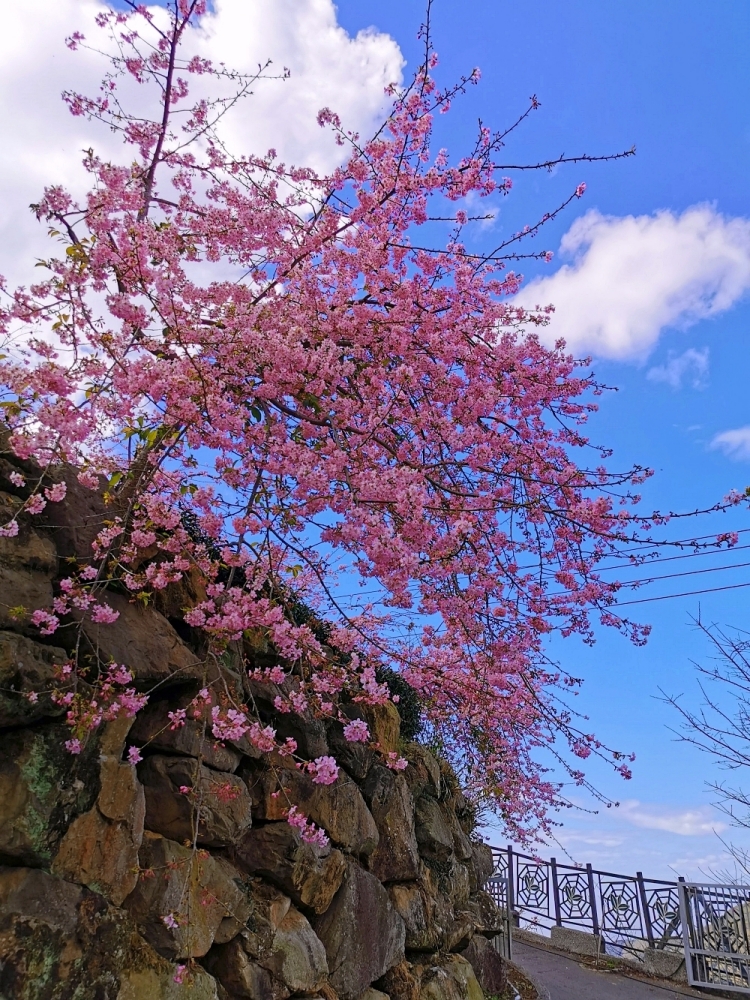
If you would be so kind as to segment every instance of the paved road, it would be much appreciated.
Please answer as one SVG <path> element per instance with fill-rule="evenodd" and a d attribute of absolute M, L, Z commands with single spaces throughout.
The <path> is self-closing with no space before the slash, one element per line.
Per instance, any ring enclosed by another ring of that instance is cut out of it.
<path fill-rule="evenodd" d="M 686 997 L 706 996 L 686 987 L 646 982 L 611 973 L 600 972 L 581 965 L 572 957 L 563 956 L 538 947 L 515 941 L 513 945 L 513 960 L 536 985 L 543 1000 L 682 1000 Z"/>

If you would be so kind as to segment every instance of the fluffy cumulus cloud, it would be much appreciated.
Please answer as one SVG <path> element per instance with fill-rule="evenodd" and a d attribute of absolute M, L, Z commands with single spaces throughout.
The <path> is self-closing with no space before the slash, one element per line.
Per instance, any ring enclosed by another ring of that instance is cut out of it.
<path fill-rule="evenodd" d="M 666 362 L 662 365 L 654 366 L 647 371 L 647 378 L 652 381 L 665 383 L 678 390 L 685 380 L 695 388 L 701 388 L 705 386 L 709 364 L 709 348 L 699 350 L 691 347 L 680 354 L 670 353 Z"/>
<path fill-rule="evenodd" d="M 534 279 L 519 294 L 518 303 L 529 308 L 554 304 L 555 312 L 543 335 L 549 343 L 562 336 L 573 352 L 621 360 L 642 360 L 651 352 L 664 328 L 685 327 L 728 310 L 750 290 L 750 219 L 725 217 L 709 206 L 700 204 L 678 215 L 664 210 L 650 216 L 610 217 L 593 210 L 576 220 L 561 241 L 561 256 L 571 259 L 550 276 Z M 677 367 L 663 377 L 668 383 L 677 378 Z M 698 357 L 685 359 L 685 365 L 695 367 Z"/>
<path fill-rule="evenodd" d="M 722 451 L 731 458 L 738 461 L 750 461 L 750 426 L 744 426 L 738 428 L 727 430 L 717 434 L 712 440 L 711 447 Z"/>
<path fill-rule="evenodd" d="M 291 70 L 288 81 L 262 80 L 226 123 L 226 139 L 237 152 L 264 152 L 273 146 L 283 160 L 328 171 L 342 156 L 331 134 L 319 128 L 315 117 L 327 105 L 339 114 L 345 127 L 368 134 L 385 108 L 384 87 L 402 78 L 403 58 L 393 38 L 368 28 L 351 37 L 337 22 L 334 0 L 215 0 L 213 11 L 190 42 L 203 55 L 248 73 L 271 58 L 270 73 Z M 27 262 L 50 252 L 43 230 L 27 210 L 48 183 L 62 183 L 79 195 L 85 188 L 86 176 L 81 166 L 82 150 L 94 146 L 103 156 L 116 155 L 117 139 L 101 127 L 70 116 L 59 98 L 65 88 L 95 93 L 106 66 L 102 57 L 83 50 L 73 53 L 65 47 L 64 38 L 78 30 L 95 44 L 100 42 L 92 22 L 103 5 L 99 0 L 24 0 L 5 9 L 0 44 L 0 190 L 0 271 L 11 283 L 33 277 Z"/>

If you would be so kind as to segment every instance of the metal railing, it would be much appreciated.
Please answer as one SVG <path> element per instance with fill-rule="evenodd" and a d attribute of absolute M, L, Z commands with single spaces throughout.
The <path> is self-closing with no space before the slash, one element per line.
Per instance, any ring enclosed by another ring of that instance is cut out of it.
<path fill-rule="evenodd" d="M 511 958 L 513 922 L 530 929 L 550 931 L 555 927 L 567 927 L 601 937 L 609 954 L 624 954 L 642 960 L 647 949 L 684 954 L 688 982 L 695 986 L 713 988 L 750 995 L 750 886 L 678 882 L 646 878 L 639 872 L 633 876 L 559 863 L 554 857 L 547 861 L 507 848 L 492 848 L 495 869 L 486 886 L 504 917 L 503 932 L 492 943 L 504 957 Z"/>
<path fill-rule="evenodd" d="M 734 885 L 683 883 L 680 887 L 681 918 L 683 927 L 688 981 L 691 985 L 717 988 L 750 995 L 750 887 Z"/>
<path fill-rule="evenodd" d="M 553 858 L 547 861 L 517 852 L 510 846 L 504 849 L 492 847 L 495 869 L 486 887 L 501 909 L 513 914 L 528 927 L 548 931 L 554 926 L 568 927 L 601 936 L 612 954 L 628 952 L 637 958 L 646 948 L 683 951 L 683 943 L 678 882 L 646 878 L 639 872 L 634 876 L 596 870 L 590 865 L 580 867 L 559 863 Z"/>
<path fill-rule="evenodd" d="M 512 940 L 513 912 L 509 904 L 508 879 L 494 873 L 485 887 L 491 894 L 499 910 L 501 922 L 501 933 L 492 937 L 490 940 L 493 947 L 504 959 L 512 961 Z"/>

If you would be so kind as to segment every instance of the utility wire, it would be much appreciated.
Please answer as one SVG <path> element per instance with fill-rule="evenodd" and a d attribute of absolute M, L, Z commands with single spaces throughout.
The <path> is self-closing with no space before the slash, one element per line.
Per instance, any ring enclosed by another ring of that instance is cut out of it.
<path fill-rule="evenodd" d="M 750 562 L 743 563 L 712 567 L 696 570 L 691 570 L 648 577 L 643 577 L 635 580 L 621 581 L 622 589 L 646 585 L 663 580 L 692 576 L 750 567 Z M 361 596 L 377 594 L 386 595 L 385 589 L 371 589 L 363 591 L 337 595 L 338 599 L 357 598 Z M 562 591 L 558 592 L 550 592 L 548 596 L 553 597 L 576 595 L 577 591 Z M 749 548 L 750 546 L 742 546 L 743 550 Z M 685 557 L 672 557 L 676 559 Z M 420 595 L 416 594 L 412 596 L 418 597 Z"/>
<path fill-rule="evenodd" d="M 619 602 L 611 607 L 620 607 L 628 605 L 638 604 L 695 595 L 744 588 L 750 586 L 750 582 L 724 586 L 676 594 L 666 595 L 658 597 L 645 598 L 623 602 Z"/>
<path fill-rule="evenodd" d="M 713 567 L 697 570 L 692 570 L 639 579 L 634 581 L 621 581 L 622 588 L 646 585 L 658 581 L 682 577 L 742 568 L 750 567 L 750 562 Z"/>
<path fill-rule="evenodd" d="M 696 552 L 686 553 L 674 556 L 658 557 L 650 561 L 649 565 L 660 565 L 669 561 L 689 559 L 700 557 L 736 552 L 750 549 L 750 544 L 745 545 L 740 545 L 725 549 L 706 549 Z M 609 566 L 596 567 L 596 572 L 627 569 L 628 567 L 623 564 L 617 564 Z M 634 564 L 634 568 L 641 568 L 647 564 L 644 563 Z"/>

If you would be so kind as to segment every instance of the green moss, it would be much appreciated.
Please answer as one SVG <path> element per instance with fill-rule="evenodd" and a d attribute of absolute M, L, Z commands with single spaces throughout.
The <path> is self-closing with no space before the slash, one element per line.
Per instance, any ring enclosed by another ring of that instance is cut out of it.
<path fill-rule="evenodd" d="M 46 742 L 40 734 L 35 734 L 35 738 L 24 761 L 20 767 L 21 775 L 29 788 L 37 798 L 43 801 L 48 800 L 58 786 L 60 775 L 49 759 L 49 754 Z"/>

